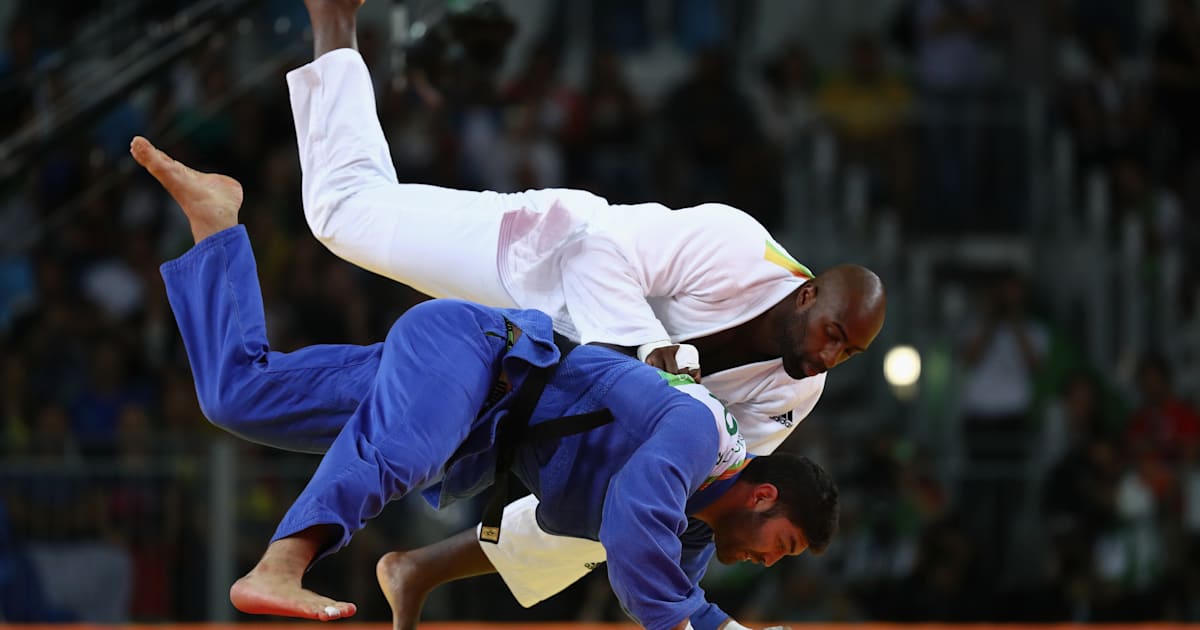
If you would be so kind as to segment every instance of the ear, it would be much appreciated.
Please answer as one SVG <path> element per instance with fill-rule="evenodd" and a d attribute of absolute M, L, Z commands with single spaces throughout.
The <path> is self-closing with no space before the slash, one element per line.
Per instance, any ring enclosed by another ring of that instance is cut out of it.
<path fill-rule="evenodd" d="M 750 506 L 754 512 L 764 512 L 768 511 L 774 507 L 779 497 L 779 493 L 777 488 L 774 484 L 768 483 L 761 483 L 754 486 L 751 490 L 749 497 Z"/>
<path fill-rule="evenodd" d="M 811 305 L 816 300 L 819 289 L 815 281 L 810 280 L 805 283 L 797 290 L 796 305 L 800 309 Z"/>

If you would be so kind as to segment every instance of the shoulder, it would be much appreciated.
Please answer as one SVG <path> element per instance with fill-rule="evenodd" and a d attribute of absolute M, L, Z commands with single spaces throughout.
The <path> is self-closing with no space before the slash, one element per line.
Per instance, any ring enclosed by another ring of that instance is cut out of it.
<path fill-rule="evenodd" d="M 764 226 L 754 217 L 735 207 L 719 203 L 708 203 L 675 211 L 671 220 L 676 224 L 670 227 L 671 231 L 688 240 L 688 248 L 704 250 L 716 257 L 741 260 L 762 260 L 771 248 L 782 250 Z"/>
<path fill-rule="evenodd" d="M 690 378 L 683 377 L 684 383 L 677 381 L 680 377 L 663 372 L 645 364 L 629 359 L 634 366 L 621 376 L 608 393 L 606 400 L 613 413 L 641 431 L 654 434 L 671 433 L 679 434 L 679 445 L 688 450 L 706 450 L 715 456 L 720 443 L 720 434 L 716 431 L 724 409 L 721 403 L 701 385 L 691 383 Z"/>
<path fill-rule="evenodd" d="M 715 224 L 767 235 L 767 229 L 756 219 L 751 215 L 740 209 L 726 204 L 713 202 L 701 204 L 692 208 L 683 210 L 683 212 L 691 211 L 698 217 Z"/>
<path fill-rule="evenodd" d="M 669 441 L 678 446 L 677 456 L 686 458 L 685 466 L 697 481 L 709 482 L 745 457 L 745 442 L 737 420 L 721 401 L 705 387 L 687 380 L 681 383 L 668 383 L 672 398 L 672 404 L 661 425 L 660 431 L 670 436 Z"/>

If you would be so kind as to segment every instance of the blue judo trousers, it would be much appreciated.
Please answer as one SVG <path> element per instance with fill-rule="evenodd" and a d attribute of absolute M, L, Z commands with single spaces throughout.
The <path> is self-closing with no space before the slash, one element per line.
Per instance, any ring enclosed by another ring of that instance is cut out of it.
<path fill-rule="evenodd" d="M 505 311 L 452 300 L 435 300 L 414 307 L 394 324 L 385 342 L 368 345 L 316 345 L 285 354 L 268 349 L 265 319 L 253 254 L 243 226 L 236 226 L 204 240 L 182 257 L 161 266 L 168 297 L 181 330 L 203 412 L 210 421 L 245 439 L 280 449 L 327 454 L 308 486 L 324 488 L 354 487 L 346 476 L 362 476 L 360 487 L 375 487 L 381 478 L 388 481 L 382 501 L 433 482 L 460 447 L 469 452 L 486 451 L 495 430 L 495 414 L 477 417 L 504 364 L 514 384 L 533 366 L 546 367 L 559 359 L 547 316 L 536 311 Z M 339 525 L 361 496 L 313 496 L 311 504 L 289 512 L 275 537 L 296 533 L 298 524 L 320 521 L 320 512 Z M 505 319 L 513 321 L 534 343 L 525 343 L 508 350 Z M 383 508 L 368 499 L 362 509 L 363 522 Z M 344 522 L 346 535 L 361 526 Z"/>
<path fill-rule="evenodd" d="M 274 539 L 289 536 L 316 525 L 337 525 L 343 535 L 325 554 L 339 548 L 390 500 L 419 489 L 435 508 L 492 486 L 496 461 L 496 429 L 514 393 L 483 409 L 502 369 L 516 391 L 531 370 L 560 362 L 549 317 L 538 311 L 492 308 L 455 300 L 433 300 L 414 307 L 398 319 L 383 342 L 370 345 L 318 345 L 285 354 L 270 350 L 255 262 L 245 229 L 240 225 L 211 236 L 160 269 L 185 344 L 202 410 L 211 422 L 246 439 L 280 449 L 326 454 L 311 480 L 280 523 Z M 539 498 L 538 522 L 548 532 L 602 541 L 608 553 L 610 583 L 629 612 L 648 628 L 669 627 L 688 617 L 698 629 L 717 625 L 726 615 L 705 600 L 698 583 L 712 554 L 711 532 L 687 520 L 736 480 L 721 481 L 698 492 L 717 456 L 718 440 L 710 414 L 704 405 L 671 387 L 655 369 L 607 349 L 581 345 L 564 360 L 543 393 L 529 424 L 608 408 L 614 423 L 579 434 L 520 447 L 512 470 Z M 521 338 L 509 348 L 506 321 L 522 329 Z"/>

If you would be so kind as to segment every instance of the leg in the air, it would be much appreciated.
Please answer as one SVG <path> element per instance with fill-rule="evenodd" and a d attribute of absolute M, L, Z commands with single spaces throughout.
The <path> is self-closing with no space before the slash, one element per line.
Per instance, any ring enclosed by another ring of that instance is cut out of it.
<path fill-rule="evenodd" d="M 382 346 L 328 345 L 309 347 L 287 354 L 270 351 L 255 261 L 245 229 L 236 223 L 243 193 L 240 184 L 227 176 L 198 172 L 174 160 L 139 136 L 131 144 L 131 153 L 167 190 L 188 217 L 197 245 L 178 259 L 165 263 L 161 269 L 168 297 L 189 358 L 202 410 L 212 423 L 244 438 L 277 448 L 307 452 L 325 452 L 374 381 Z"/>
<path fill-rule="evenodd" d="M 314 237 L 338 257 L 369 271 L 397 281 L 433 297 L 454 297 L 501 307 L 515 306 L 500 277 L 498 244 L 505 210 L 524 207 L 520 199 L 507 200 L 497 193 L 463 191 L 410 183 L 399 184 L 375 101 L 375 87 L 364 59 L 354 49 L 354 23 L 360 0 L 306 0 L 313 28 L 316 60 L 286 74 L 302 173 L 302 198 L 306 221 Z"/>
<path fill-rule="evenodd" d="M 381 588 L 392 610 L 394 630 L 411 630 L 416 627 L 425 598 L 437 586 L 456 580 L 495 572 L 495 569 L 482 550 L 475 529 L 470 529 L 449 538 L 427 546 L 412 550 L 391 552 L 381 557 L 376 566 L 376 574 Z"/>

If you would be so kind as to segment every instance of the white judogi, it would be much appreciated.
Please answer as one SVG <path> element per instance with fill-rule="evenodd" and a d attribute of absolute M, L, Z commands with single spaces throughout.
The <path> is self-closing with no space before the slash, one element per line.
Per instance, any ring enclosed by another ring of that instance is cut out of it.
<path fill-rule="evenodd" d="M 556 330 L 583 343 L 597 340 L 631 347 L 658 340 L 685 341 L 730 328 L 754 318 L 790 294 L 812 274 L 788 255 L 757 221 L 737 209 L 719 203 L 672 211 L 661 204 L 613 205 L 584 190 L 552 189 L 510 194 L 462 191 L 398 182 L 376 111 L 373 88 L 366 66 L 356 51 L 341 48 L 287 74 L 303 175 L 303 200 L 306 217 L 315 237 L 343 259 L 436 297 L 457 297 L 501 307 L 535 308 L 553 315 Z M 825 375 L 795 380 L 786 375 L 778 359 L 704 375 L 703 382 L 737 419 L 749 453 L 771 453 L 812 409 L 823 390 Z M 545 576 L 549 556 L 573 565 L 584 553 L 550 553 L 531 562 L 530 547 L 562 548 L 537 527 L 532 515 L 537 501 L 524 500 L 505 509 L 502 544 L 482 546 L 523 605 L 531 605 L 560 590 L 582 575 L 575 569 L 526 588 L 520 587 L 527 566 Z"/>

